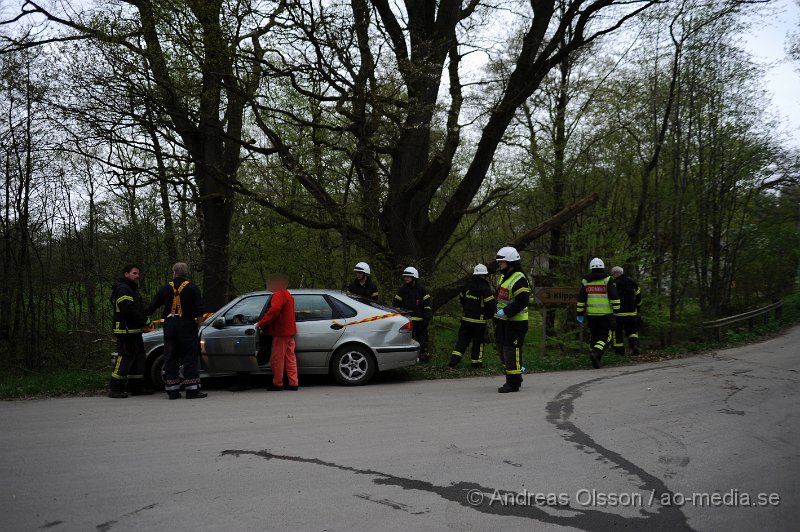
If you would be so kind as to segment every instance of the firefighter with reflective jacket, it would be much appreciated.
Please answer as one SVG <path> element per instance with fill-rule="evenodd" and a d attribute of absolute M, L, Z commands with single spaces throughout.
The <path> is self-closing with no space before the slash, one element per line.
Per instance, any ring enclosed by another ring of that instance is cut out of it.
<path fill-rule="evenodd" d="M 625 351 L 624 341 L 627 337 L 633 356 L 639 355 L 640 345 L 638 332 L 639 328 L 639 312 L 641 305 L 641 293 L 639 285 L 625 273 L 622 267 L 614 266 L 611 270 L 611 274 L 614 278 L 620 301 L 620 308 L 616 318 L 616 326 L 614 332 L 614 349 L 617 354 L 624 355 Z"/>
<path fill-rule="evenodd" d="M 111 376 L 108 396 L 112 398 L 125 398 L 129 395 L 152 395 L 154 391 L 144 387 L 145 353 L 142 337 L 143 330 L 151 328 L 151 322 L 147 317 L 139 290 L 138 283 L 140 268 L 134 264 L 123 267 L 123 275 L 113 287 L 111 301 L 114 307 L 113 320 L 113 330 L 117 344 L 117 355 Z"/>
<path fill-rule="evenodd" d="M 413 324 L 412 337 L 420 343 L 420 361 L 425 362 L 430 360 L 428 333 L 429 324 L 432 318 L 431 296 L 427 289 L 423 286 L 419 279 L 419 273 L 417 269 L 409 266 L 402 272 L 403 283 L 399 288 L 394 298 L 394 303 L 396 307 L 410 312 Z"/>
<path fill-rule="evenodd" d="M 181 380 L 179 369 L 183 364 L 183 382 L 187 399 L 203 398 L 208 395 L 200 391 L 198 326 L 202 323 L 203 315 L 202 295 L 199 288 L 188 279 L 189 269 L 187 263 L 179 262 L 173 266 L 173 280 L 161 287 L 146 310 L 147 315 L 151 314 L 159 307 L 163 307 L 162 314 L 163 320 L 165 359 L 163 372 L 166 391 L 170 400 L 181 398 L 180 390 Z"/>
<path fill-rule="evenodd" d="M 606 275 L 603 261 L 597 257 L 590 261 L 590 273 L 583 277 L 579 293 L 577 307 L 577 321 L 582 324 L 584 320 L 585 313 L 590 333 L 590 357 L 592 365 L 595 369 L 599 369 L 604 350 L 611 342 L 612 330 L 614 329 L 615 315 L 620 310 L 620 301 L 612 275 Z"/>
<path fill-rule="evenodd" d="M 456 367 L 460 362 L 468 345 L 472 342 L 471 357 L 471 368 L 483 368 L 483 345 L 488 320 L 495 314 L 496 305 L 493 292 L 487 278 L 489 272 L 486 266 L 480 263 L 474 267 L 472 280 L 462 290 L 459 295 L 460 302 L 463 309 L 457 340 L 448 365 L 450 367 Z"/>
<path fill-rule="evenodd" d="M 370 276 L 371 272 L 369 265 L 365 262 L 359 262 L 354 266 L 355 278 L 349 286 L 347 291 L 355 295 L 360 296 L 374 300 L 377 300 L 379 293 L 377 285 L 372 280 Z"/>
<path fill-rule="evenodd" d="M 497 312 L 495 316 L 495 330 L 497 347 L 505 368 L 506 383 L 498 389 L 499 393 L 518 392 L 522 382 L 522 355 L 524 339 L 528 329 L 528 307 L 531 290 L 529 281 L 521 270 L 520 255 L 514 247 L 502 247 L 497 253 L 496 258 L 501 275 L 497 292 Z"/>

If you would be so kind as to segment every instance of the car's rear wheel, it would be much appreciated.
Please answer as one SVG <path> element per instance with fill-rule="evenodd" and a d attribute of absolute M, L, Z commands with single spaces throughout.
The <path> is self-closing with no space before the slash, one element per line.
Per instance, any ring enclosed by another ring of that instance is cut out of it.
<path fill-rule="evenodd" d="M 165 357 L 163 350 L 155 355 L 149 369 L 149 378 L 155 389 L 164 389 L 163 373 L 162 375 L 164 365 Z"/>
<path fill-rule="evenodd" d="M 365 347 L 354 345 L 341 347 L 334 355 L 331 364 L 331 370 L 334 377 L 339 383 L 343 385 L 354 386 L 366 384 L 373 376 L 377 368 L 377 364 L 371 352 Z"/>

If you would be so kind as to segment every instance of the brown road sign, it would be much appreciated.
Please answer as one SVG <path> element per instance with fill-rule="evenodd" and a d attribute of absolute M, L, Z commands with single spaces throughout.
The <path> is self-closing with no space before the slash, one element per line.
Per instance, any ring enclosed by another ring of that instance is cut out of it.
<path fill-rule="evenodd" d="M 578 300 L 579 288 L 571 287 L 535 287 L 533 292 L 536 303 L 544 305 L 569 305 L 576 304 Z"/>

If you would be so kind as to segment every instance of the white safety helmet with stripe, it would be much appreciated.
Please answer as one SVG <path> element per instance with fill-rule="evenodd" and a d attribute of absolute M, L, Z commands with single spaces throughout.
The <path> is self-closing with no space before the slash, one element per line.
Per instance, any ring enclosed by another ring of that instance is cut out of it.
<path fill-rule="evenodd" d="M 473 271 L 473 275 L 487 275 L 489 274 L 488 270 L 486 266 L 482 264 L 479 264 L 475 266 Z"/>
<path fill-rule="evenodd" d="M 419 277 L 419 274 L 417 269 L 413 267 L 409 266 L 410 267 L 406 267 L 402 274 L 404 276 L 410 276 L 416 279 L 420 278 Z"/>
<path fill-rule="evenodd" d="M 372 272 L 371 271 L 369 265 L 365 262 L 358 262 L 355 266 L 353 271 L 356 272 L 361 272 L 368 275 Z"/>
<path fill-rule="evenodd" d="M 596 257 L 591 260 L 589 267 L 591 269 L 605 269 L 605 266 L 603 261 L 599 258 Z"/>
<path fill-rule="evenodd" d="M 497 251 L 496 260 L 499 261 L 513 262 L 518 261 L 521 259 L 519 254 L 516 248 L 510 246 L 506 246 Z"/>

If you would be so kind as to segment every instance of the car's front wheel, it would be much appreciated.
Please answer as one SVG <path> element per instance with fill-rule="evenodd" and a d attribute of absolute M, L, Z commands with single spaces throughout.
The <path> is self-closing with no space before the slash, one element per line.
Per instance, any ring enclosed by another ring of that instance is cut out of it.
<path fill-rule="evenodd" d="M 334 355 L 332 359 L 331 366 L 332 373 L 335 379 L 341 384 L 351 386 L 362 385 L 368 382 L 375 373 L 377 364 L 372 354 L 367 348 L 360 346 L 353 345 L 340 348 Z"/>
<path fill-rule="evenodd" d="M 164 389 L 163 373 L 162 375 L 165 360 L 165 356 L 162 349 L 155 357 L 150 365 L 149 376 L 151 382 L 156 389 Z"/>

